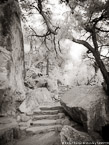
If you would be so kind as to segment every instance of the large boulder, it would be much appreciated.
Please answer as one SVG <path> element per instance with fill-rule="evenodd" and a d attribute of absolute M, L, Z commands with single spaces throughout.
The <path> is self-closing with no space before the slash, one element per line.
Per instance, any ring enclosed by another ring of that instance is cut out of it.
<path fill-rule="evenodd" d="M 38 88 L 34 90 L 32 90 L 28 93 L 27 97 L 20 106 L 19 109 L 21 112 L 28 113 L 33 112 L 38 109 L 39 111 L 39 105 L 46 103 L 50 102 L 48 103 L 50 103 L 54 100 L 52 100 L 50 92 L 45 88 Z"/>
<path fill-rule="evenodd" d="M 107 98 L 103 90 L 102 91 L 102 87 L 96 86 L 77 86 L 79 87 L 75 87 L 66 93 L 65 94 L 61 99 L 61 104 L 71 117 L 73 120 L 77 122 L 82 124 L 87 131 L 91 133 L 91 132 L 96 131 L 101 131 L 103 126 L 106 124 L 106 111 L 107 107 L 106 106 Z"/>
<path fill-rule="evenodd" d="M 60 134 L 61 138 L 62 145 L 63 144 L 69 144 L 67 145 L 74 144 L 92 144 L 90 143 L 94 140 L 88 135 L 89 134 L 81 131 L 79 131 L 77 130 L 71 127 L 72 126 L 65 125 L 62 129 Z"/>

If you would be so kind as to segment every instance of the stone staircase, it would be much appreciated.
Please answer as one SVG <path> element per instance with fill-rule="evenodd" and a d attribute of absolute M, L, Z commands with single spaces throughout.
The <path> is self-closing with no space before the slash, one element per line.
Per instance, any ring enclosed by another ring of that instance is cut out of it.
<path fill-rule="evenodd" d="M 51 144 L 52 142 L 54 143 L 57 137 L 60 143 L 60 138 L 59 134 L 61 130 L 64 125 L 77 126 L 77 123 L 73 122 L 67 115 L 62 107 L 58 101 L 58 103 L 50 104 L 44 104 L 40 106 L 40 110 L 37 110 L 33 112 L 35 113 L 19 114 L 21 115 L 21 119 L 18 121 L 15 120 L 14 127 L 13 124 L 13 120 L 10 125 L 9 122 L 10 120 L 4 118 L 1 125 L 0 136 L 0 145 L 5 145 L 7 142 L 12 143 L 16 145 L 25 145 L 23 144 L 30 145 L 37 144 L 42 145 L 44 144 L 46 139 L 46 142 L 51 140 Z M 4 119 L 7 123 L 5 126 L 4 125 L 3 127 Z M 42 140 L 43 140 L 43 144 L 42 144 Z M 58 142 L 57 144 L 59 145 Z M 10 137 L 11 135 L 11 139 Z"/>
<path fill-rule="evenodd" d="M 51 131 L 60 132 L 64 124 L 65 116 L 63 108 L 59 105 L 54 104 L 56 105 L 54 106 L 46 105 L 40 106 L 40 111 L 38 110 L 39 111 L 35 110 L 33 114 L 26 114 L 29 115 L 31 119 L 27 122 L 27 124 L 24 122 L 19 122 L 19 126 L 20 126 L 21 133 L 25 134 L 27 136 L 39 134 L 44 133 L 50 132 Z"/>

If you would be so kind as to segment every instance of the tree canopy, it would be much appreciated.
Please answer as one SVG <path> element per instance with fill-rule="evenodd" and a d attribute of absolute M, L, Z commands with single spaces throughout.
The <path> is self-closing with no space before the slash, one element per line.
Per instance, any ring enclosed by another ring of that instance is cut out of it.
<path fill-rule="evenodd" d="M 91 0 L 93 1 L 87 0 L 58 0 L 54 3 L 50 0 L 20 0 L 22 9 L 23 11 L 23 20 L 26 21 L 33 18 L 31 16 L 35 15 L 34 16 L 32 22 L 33 20 L 33 26 L 29 25 L 28 26 L 29 34 L 31 38 L 35 37 L 40 40 L 41 44 L 42 46 L 42 44 L 46 47 L 47 51 L 55 51 L 55 54 L 60 56 L 62 59 L 61 40 L 65 39 L 69 39 L 75 42 L 83 45 L 88 49 L 87 54 L 88 57 L 94 58 L 96 62 L 96 66 L 99 67 L 103 75 L 104 79 L 106 82 L 107 86 L 109 86 L 108 64 L 109 56 L 109 48 L 108 50 L 109 42 L 108 43 L 109 35 L 109 8 L 108 10 L 109 4 L 109 0 Z M 34 25 L 34 24 L 38 23 L 36 17 L 39 17 L 41 27 L 40 28 L 36 25 Z M 60 9 L 59 13 L 54 10 L 58 8 Z M 61 17 L 57 16 L 61 13 Z"/>

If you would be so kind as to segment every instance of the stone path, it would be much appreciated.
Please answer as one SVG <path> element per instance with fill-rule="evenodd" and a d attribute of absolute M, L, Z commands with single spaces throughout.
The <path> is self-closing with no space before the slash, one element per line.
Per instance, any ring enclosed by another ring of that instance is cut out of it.
<path fill-rule="evenodd" d="M 23 133 L 25 132 L 26 135 L 33 135 L 53 131 L 57 131 L 57 132 L 61 130 L 62 126 L 63 118 L 65 118 L 65 114 L 63 113 L 63 109 L 57 102 L 57 106 L 56 104 L 54 104 L 55 106 L 46 105 L 40 106 L 41 111 L 37 111 L 37 110 L 32 114 L 29 115 L 31 119 L 31 120 L 27 122 L 27 124 L 24 122 L 19 122 L 19 124 L 20 128 Z"/>
<path fill-rule="evenodd" d="M 61 145 L 60 136 L 60 132 L 63 126 L 66 125 L 76 126 L 77 124 L 74 122 L 70 120 L 70 119 L 65 113 L 60 103 L 55 103 L 53 104 L 45 104 L 42 106 L 40 106 L 41 111 L 35 111 L 34 114 L 31 115 L 31 121 L 28 123 L 31 125 L 27 126 L 23 126 L 25 125 L 25 123 L 20 126 L 22 137 L 24 136 L 26 137 L 18 141 L 17 142 L 15 145 Z M 20 121 L 19 126 L 21 123 Z"/>
<path fill-rule="evenodd" d="M 33 114 L 29 113 L 25 115 L 26 114 L 21 114 L 22 118 L 21 120 L 17 122 L 16 120 L 8 117 L 4 117 L 0 118 L 0 145 L 4 145 L 8 143 L 17 145 L 26 145 L 24 144 L 33 145 L 39 145 L 39 142 L 43 141 L 43 143 L 47 142 L 47 145 L 49 141 L 51 145 L 51 142 L 56 142 L 56 138 L 58 141 L 57 140 L 58 144 L 60 142 L 61 144 L 60 139 L 59 132 L 61 131 L 62 127 L 64 124 L 64 120 L 66 121 L 65 115 L 63 109 L 59 103 L 55 103 L 53 104 L 44 104 L 41 106 L 40 107 L 40 111 L 38 110 L 34 111 L 34 113 Z M 69 122 L 67 118 L 68 124 Z M 55 144 L 59 145 L 56 143 L 55 143 Z M 42 145 L 42 143 L 40 144 Z"/>
<path fill-rule="evenodd" d="M 57 133 L 53 131 L 47 133 L 31 136 L 29 137 L 24 140 L 20 140 L 13 145 L 62 145 L 60 139 L 59 133 Z"/>
<path fill-rule="evenodd" d="M 75 123 L 71 121 L 70 120 L 68 116 L 66 116 L 64 111 L 62 107 L 59 102 L 57 104 L 56 102 L 51 104 L 44 104 L 40 106 L 40 111 L 38 110 L 34 111 L 34 113 L 20 114 L 21 116 L 21 120 L 17 120 L 16 122 L 16 119 L 2 117 L 2 120 L 0 117 L 0 145 L 4 145 L 8 143 L 14 145 L 47 145 L 61 145 L 60 139 L 60 135 L 59 134 L 61 130 L 64 125 L 70 125 L 75 126 Z M 62 92 L 66 90 L 67 89 L 63 88 Z"/>
<path fill-rule="evenodd" d="M 32 117 L 32 120 L 30 124 L 30 127 L 26 129 L 26 133 L 29 134 L 36 134 L 48 132 L 53 131 L 60 131 L 62 127 L 61 120 L 64 115 L 64 113 L 60 113 L 63 111 L 59 108 L 61 107 L 48 107 L 42 106 L 44 107 L 40 107 L 41 111 L 35 111 Z"/>
<path fill-rule="evenodd" d="M 31 114 L 31 121 L 29 123 L 30 125 L 25 126 L 25 123 L 21 122 L 19 122 L 20 127 L 22 136 L 23 138 L 23 134 L 26 138 L 23 139 L 18 141 L 16 144 L 17 145 L 43 145 L 41 144 L 48 145 L 61 145 L 60 137 L 59 134 L 64 124 L 65 124 L 66 119 L 63 108 L 62 109 L 61 105 L 58 103 L 53 105 L 48 104 L 48 105 L 46 104 L 42 106 L 40 106 L 41 111 L 35 111 L 34 114 Z M 67 121 L 66 123 L 69 123 L 69 119 L 67 117 Z M 28 139 L 27 137 L 28 135 Z"/>

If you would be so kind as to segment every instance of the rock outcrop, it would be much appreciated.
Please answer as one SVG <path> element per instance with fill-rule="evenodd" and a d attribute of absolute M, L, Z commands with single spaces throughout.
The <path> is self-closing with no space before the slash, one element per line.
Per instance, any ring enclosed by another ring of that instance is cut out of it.
<path fill-rule="evenodd" d="M 59 100 L 58 99 L 58 90 L 57 79 L 51 77 L 46 75 L 40 74 L 42 73 L 38 74 L 36 70 L 38 69 L 34 68 L 34 71 L 31 71 L 31 69 L 28 70 L 26 75 L 25 84 L 26 87 L 29 88 L 33 89 L 38 88 L 44 88 L 44 87 L 48 89 L 48 92 L 49 90 L 51 94 L 52 92 L 52 98 Z"/>
<path fill-rule="evenodd" d="M 53 101 L 51 97 L 51 95 L 49 91 L 45 88 L 38 88 L 34 90 L 32 90 L 28 93 L 27 97 L 20 106 L 19 109 L 21 112 L 26 113 L 31 113 L 36 110 L 39 110 L 39 105 L 45 103 L 52 103 Z"/>
<path fill-rule="evenodd" d="M 24 55 L 23 38 L 20 20 L 20 10 L 19 6 L 18 1 L 14 0 L 4 0 L 0 2 L 0 97 L 0 106 L 1 112 L 3 111 L 2 106 L 4 106 L 2 100 L 5 100 L 6 96 L 8 99 L 10 96 L 14 96 L 14 99 L 20 100 L 24 99 L 25 95 L 23 82 L 24 76 Z M 7 94 L 7 96 L 3 93 L 8 89 L 10 89 L 10 91 L 12 94 L 8 96 Z M 6 109 L 9 110 L 9 109 L 10 108 Z M 4 91 L 2 91 L 3 89 Z M 14 95 L 13 93 L 14 91 Z"/>
<path fill-rule="evenodd" d="M 92 144 L 90 143 L 94 140 L 86 133 L 81 131 L 79 131 L 67 125 L 65 125 L 62 129 L 60 134 L 61 138 L 62 145 L 63 144 L 70 144 L 68 145 L 73 144 Z"/>
<path fill-rule="evenodd" d="M 102 87 L 96 86 L 78 86 L 80 87 L 75 87 L 66 93 L 65 94 L 61 99 L 61 104 L 71 117 L 74 121 L 79 123 L 83 125 L 86 131 L 90 132 L 97 131 L 101 131 L 103 126 L 106 124 L 106 103 L 107 101 L 106 96 L 103 90 L 102 91 Z"/>
<path fill-rule="evenodd" d="M 21 137 L 19 128 L 18 124 L 15 119 L 8 117 L 1 117 L 0 120 L 0 145 L 6 145 L 10 143 L 10 145 L 13 145 L 15 140 L 15 139 L 19 139 Z"/>

